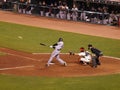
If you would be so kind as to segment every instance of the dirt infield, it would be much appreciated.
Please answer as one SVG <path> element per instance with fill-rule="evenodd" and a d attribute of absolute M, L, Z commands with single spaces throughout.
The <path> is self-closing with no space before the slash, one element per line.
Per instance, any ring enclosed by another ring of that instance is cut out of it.
<path fill-rule="evenodd" d="M 21 51 L 16 51 L 4 48 L 0 48 L 0 51 L 7 53 L 8 54 L 4 56 L 0 56 L 0 73 L 3 74 L 8 74 L 24 76 L 40 76 L 57 77 L 73 77 L 86 76 L 90 76 L 103 75 L 119 73 L 120 71 L 120 66 L 119 68 L 120 62 L 120 61 L 116 59 L 101 57 L 101 61 L 102 65 L 97 67 L 98 68 L 93 68 L 88 65 L 89 66 L 85 66 L 78 64 L 78 56 L 76 55 L 73 56 L 72 54 L 71 56 L 68 54 L 61 54 L 61 58 L 65 60 L 68 64 L 67 68 L 61 65 L 54 59 L 55 65 L 51 65 L 50 67 L 46 67 L 45 65 L 50 55 L 51 54 L 40 54 L 34 55 L 29 53 L 19 52 Z"/>
<path fill-rule="evenodd" d="M 119 64 L 120 66 L 120 60 L 113 58 L 105 57 L 101 57 L 100 59 L 102 63 L 102 65 L 97 68 L 92 68 L 89 66 L 83 66 L 79 64 L 78 63 L 77 58 L 78 60 L 78 56 L 74 55 L 75 56 L 71 56 L 67 54 L 61 54 L 61 58 L 63 58 L 68 64 L 68 66 L 67 67 L 61 66 L 55 59 L 54 61 L 55 63 L 56 64 L 49 67 L 45 67 L 45 65 L 47 61 L 49 58 L 50 54 L 38 54 L 34 55 L 34 54 L 17 51 L 1 47 L 0 50 L 2 52 L 4 52 L 8 54 L 6 55 L 0 56 L 0 74 L 7 74 L 27 76 L 41 76 L 60 77 L 72 77 L 87 76 L 104 75 L 111 74 L 120 73 L 120 69 Z M 48 28 L 61 30 L 71 32 L 79 33 L 104 37 L 118 39 L 120 39 L 120 28 L 116 27 L 107 26 L 97 25 L 85 23 L 76 22 L 53 19 L 45 18 L 42 17 L 42 18 L 35 16 L 25 15 L 21 14 L 17 14 L 9 12 L 0 11 L 0 21 L 12 22 L 15 23 L 28 25 L 32 26 L 43 27 Z M 79 29 L 82 28 L 82 30 Z"/>

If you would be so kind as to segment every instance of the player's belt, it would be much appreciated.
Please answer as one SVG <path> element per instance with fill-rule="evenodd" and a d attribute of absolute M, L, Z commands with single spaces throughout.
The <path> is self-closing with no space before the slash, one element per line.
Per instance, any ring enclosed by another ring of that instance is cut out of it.
<path fill-rule="evenodd" d="M 59 51 L 62 49 L 57 49 Z"/>

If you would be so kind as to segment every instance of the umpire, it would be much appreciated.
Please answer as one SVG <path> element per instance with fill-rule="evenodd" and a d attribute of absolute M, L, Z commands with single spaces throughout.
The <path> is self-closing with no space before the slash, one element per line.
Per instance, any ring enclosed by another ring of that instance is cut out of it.
<path fill-rule="evenodd" d="M 99 57 L 103 55 L 102 51 L 101 51 L 98 49 L 93 47 L 92 44 L 88 44 L 88 50 L 92 50 L 90 51 L 96 56 L 93 56 L 93 66 L 96 67 L 98 66 L 96 65 L 101 65 L 99 58 Z"/>

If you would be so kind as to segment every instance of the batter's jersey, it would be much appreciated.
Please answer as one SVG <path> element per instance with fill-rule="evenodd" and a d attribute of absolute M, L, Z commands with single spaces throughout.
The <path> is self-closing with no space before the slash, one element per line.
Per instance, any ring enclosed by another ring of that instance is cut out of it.
<path fill-rule="evenodd" d="M 55 49 L 60 50 L 63 48 L 64 44 L 64 43 L 65 42 L 61 41 L 56 43 L 58 44 L 55 46 Z"/>

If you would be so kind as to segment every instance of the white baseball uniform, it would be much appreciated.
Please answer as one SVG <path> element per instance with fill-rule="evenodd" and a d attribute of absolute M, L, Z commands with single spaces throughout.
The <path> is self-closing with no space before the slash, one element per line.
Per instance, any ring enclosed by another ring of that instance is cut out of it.
<path fill-rule="evenodd" d="M 90 62 L 92 58 L 91 57 L 91 56 L 88 52 L 84 51 L 85 52 L 81 52 L 77 55 L 81 56 L 80 60 L 84 62 Z"/>
<path fill-rule="evenodd" d="M 66 63 L 66 62 L 62 60 L 59 56 L 60 52 L 64 45 L 64 42 L 62 41 L 61 41 L 57 42 L 57 43 L 54 47 L 54 45 L 49 47 L 54 48 L 54 50 L 51 55 L 48 61 L 47 65 L 49 66 L 50 64 L 54 64 L 50 62 L 52 61 L 55 56 L 57 60 L 63 65 L 67 64 Z"/>

